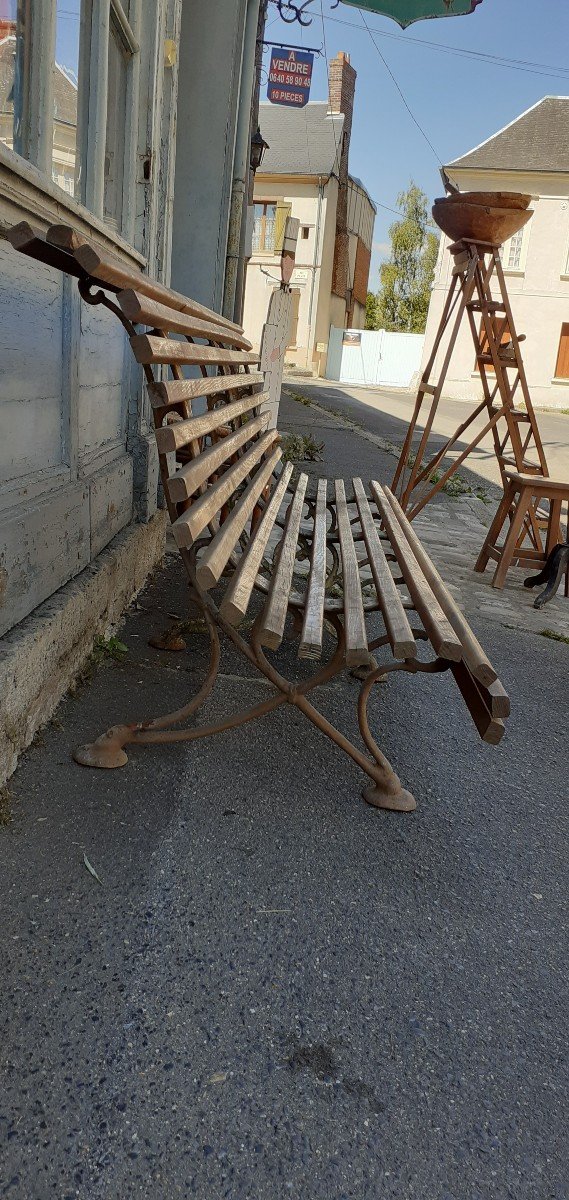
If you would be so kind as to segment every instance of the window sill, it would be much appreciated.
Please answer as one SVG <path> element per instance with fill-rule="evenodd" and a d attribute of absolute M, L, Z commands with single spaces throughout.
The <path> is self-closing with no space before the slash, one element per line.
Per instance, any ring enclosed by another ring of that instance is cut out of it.
<path fill-rule="evenodd" d="M 564 386 L 569 386 L 569 378 L 555 377 L 551 381 L 551 385 Z"/>
<path fill-rule="evenodd" d="M 503 267 L 503 271 L 504 275 L 515 277 L 524 277 L 526 271 L 521 269 L 507 268 Z"/>
<path fill-rule="evenodd" d="M 125 241 L 115 229 L 98 218 L 50 179 L 40 170 L 0 142 L 0 199 L 5 198 L 18 207 L 26 217 L 33 216 L 46 225 L 69 221 L 89 236 L 112 247 L 113 251 L 143 267 L 148 261 Z"/>
<path fill-rule="evenodd" d="M 560 278 L 560 279 L 565 281 L 569 281 L 569 273 L 561 273 Z"/>

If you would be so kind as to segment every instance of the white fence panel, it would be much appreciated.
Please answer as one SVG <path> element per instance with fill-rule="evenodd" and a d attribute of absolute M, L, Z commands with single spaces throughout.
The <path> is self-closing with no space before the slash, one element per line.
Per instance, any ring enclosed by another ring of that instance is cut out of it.
<path fill-rule="evenodd" d="M 361 330 L 343 330 L 332 327 L 330 331 L 326 378 L 359 386 L 379 386 L 408 387 L 420 366 L 424 342 L 424 334 L 389 333 L 384 330 L 375 331 Z"/>

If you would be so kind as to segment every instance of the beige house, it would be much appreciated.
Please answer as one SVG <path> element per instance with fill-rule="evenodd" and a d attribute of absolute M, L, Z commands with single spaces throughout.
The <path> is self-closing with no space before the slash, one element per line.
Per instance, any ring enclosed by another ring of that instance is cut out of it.
<path fill-rule="evenodd" d="M 356 74 L 347 55 L 341 53 L 330 63 L 330 103 L 309 102 L 301 111 L 265 103 L 260 106 L 260 130 L 269 147 L 255 179 L 252 253 L 247 267 L 244 315 L 244 324 L 255 345 L 259 345 L 271 292 L 279 283 L 278 261 L 286 218 L 291 215 L 300 221 L 295 270 L 291 282 L 293 301 L 291 326 L 286 362 L 319 375 L 324 375 L 330 326 L 363 328 L 374 223 L 376 210 L 363 184 L 349 173 L 349 150 Z"/>
<path fill-rule="evenodd" d="M 517 333 L 527 335 L 522 350 L 533 403 L 538 406 L 568 408 L 569 400 L 569 97 L 546 97 L 486 141 L 446 166 L 447 173 L 461 190 L 504 190 L 531 194 L 533 215 L 527 225 L 503 246 L 502 255 Z M 474 351 L 470 332 L 465 323 L 452 360 L 445 387 L 445 396 L 462 399 L 483 398 L 474 362 Z M 447 251 L 449 239 L 442 236 L 427 324 L 423 362 L 430 352 L 451 277 L 451 259 Z"/>

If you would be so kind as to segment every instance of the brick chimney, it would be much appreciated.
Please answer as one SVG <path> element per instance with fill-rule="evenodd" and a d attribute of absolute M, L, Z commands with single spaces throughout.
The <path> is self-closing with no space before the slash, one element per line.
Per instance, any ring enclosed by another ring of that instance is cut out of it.
<path fill-rule="evenodd" d="M 349 150 L 351 134 L 356 76 L 356 72 L 350 63 L 349 55 L 340 51 L 330 63 L 329 70 L 329 110 L 331 114 L 344 114 L 343 132 L 336 169 L 338 176 L 338 194 L 334 259 L 332 285 L 333 293 L 346 300 L 349 283 L 349 241 L 347 225 Z"/>

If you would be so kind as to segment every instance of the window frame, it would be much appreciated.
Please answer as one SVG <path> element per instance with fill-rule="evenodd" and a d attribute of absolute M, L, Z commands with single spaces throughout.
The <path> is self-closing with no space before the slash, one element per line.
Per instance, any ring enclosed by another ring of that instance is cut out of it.
<path fill-rule="evenodd" d="M 512 276 L 522 276 L 525 274 L 530 234 L 530 230 L 533 218 L 530 219 L 522 228 L 504 242 L 501 248 L 501 261 L 504 274 Z M 520 253 L 518 266 L 510 266 L 506 264 L 510 254 L 512 241 L 519 233 L 521 236 Z"/>
<path fill-rule="evenodd" d="M 273 256 L 279 252 L 275 250 L 275 235 L 277 204 L 277 199 L 263 199 L 255 197 L 253 201 L 254 206 L 262 206 L 264 210 L 260 217 L 261 223 L 262 234 L 258 248 L 252 251 L 253 255 L 268 255 Z M 273 244 L 271 248 L 266 248 L 265 242 L 267 215 L 266 211 L 269 206 L 275 208 L 275 213 L 273 223 Z M 254 214 L 253 221 L 253 239 L 255 234 L 255 224 L 257 219 Z"/>
<path fill-rule="evenodd" d="M 57 0 L 42 0 L 41 4 L 26 0 L 26 18 L 29 22 L 28 67 L 23 85 L 21 138 L 13 150 L 0 143 L 0 159 L 21 177 L 29 177 L 29 168 L 33 173 L 33 182 L 53 198 L 80 212 L 84 219 L 94 218 L 93 225 L 102 222 L 104 230 L 119 244 L 131 250 L 135 243 L 135 221 L 137 185 L 138 129 L 141 53 L 137 34 L 141 27 L 141 0 L 128 0 L 128 16 L 125 0 L 81 0 L 77 110 L 77 162 L 79 186 L 74 197 L 52 179 L 54 111 L 54 76 Z M 127 72 L 123 161 L 120 166 L 121 219 L 119 224 L 104 216 L 104 199 L 109 37 L 112 22 L 130 56 Z"/>

